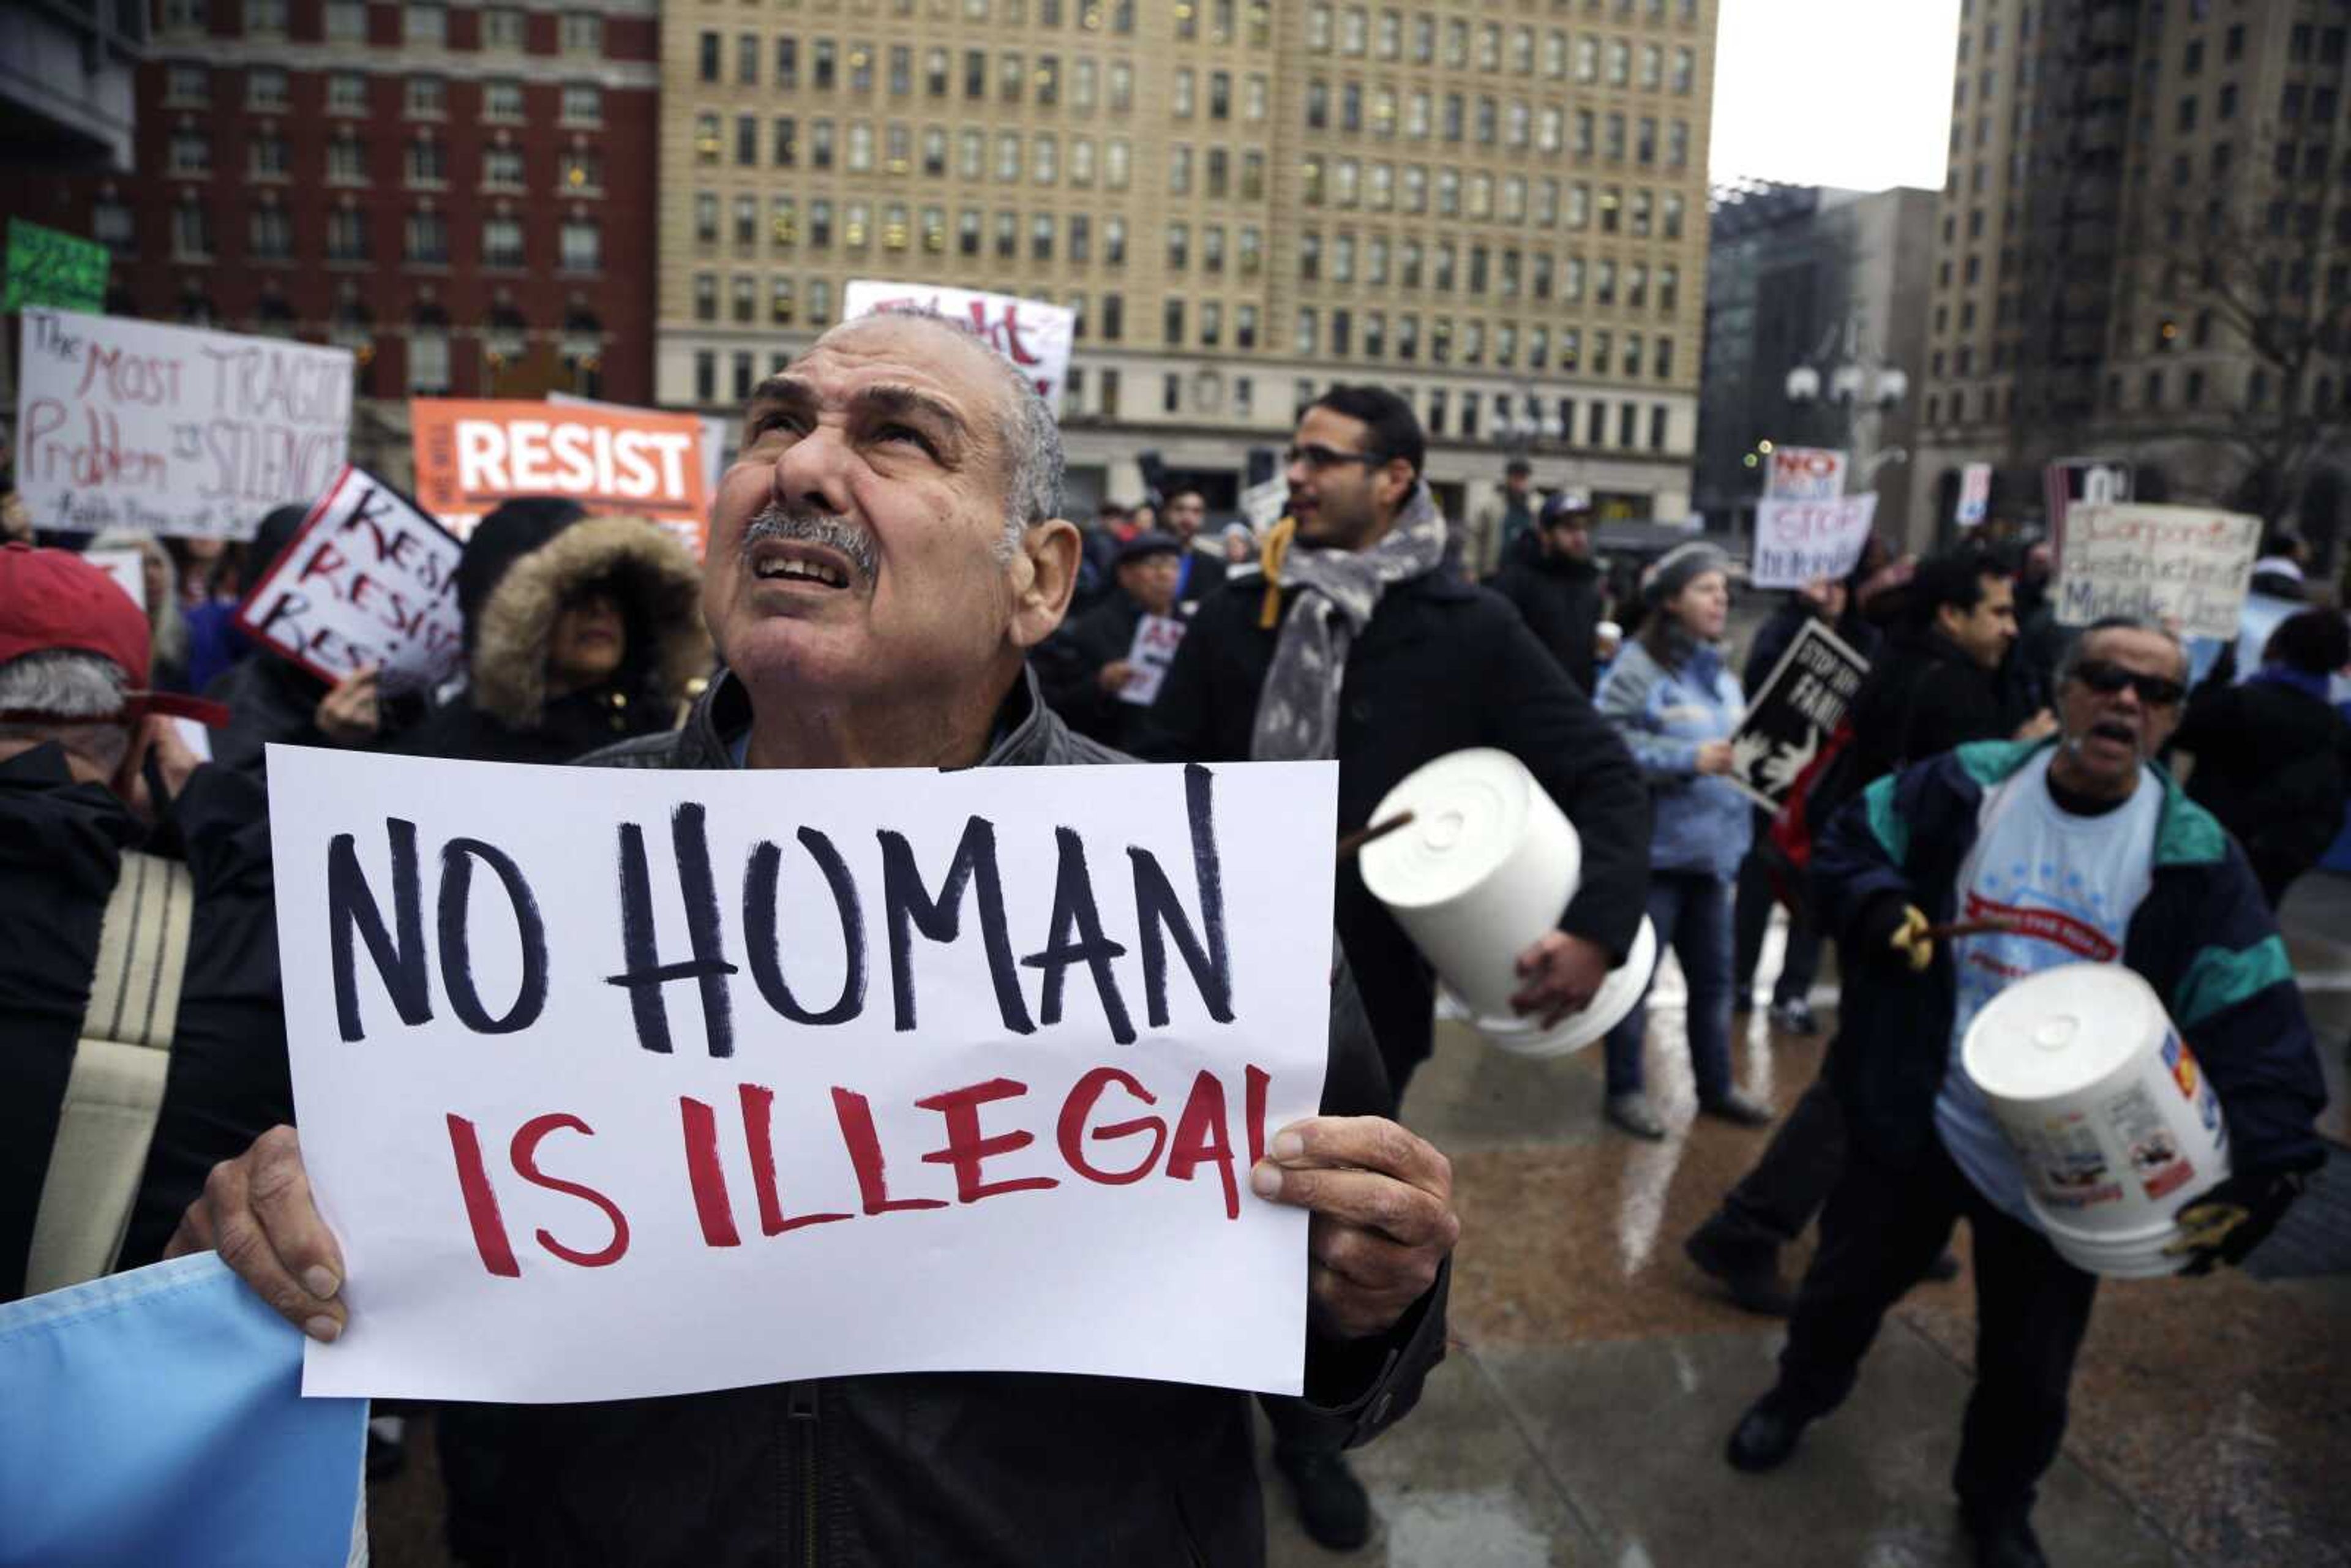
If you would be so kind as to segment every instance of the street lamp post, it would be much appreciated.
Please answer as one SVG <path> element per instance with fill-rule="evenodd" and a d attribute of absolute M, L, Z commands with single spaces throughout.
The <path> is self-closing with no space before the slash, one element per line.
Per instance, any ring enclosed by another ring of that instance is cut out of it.
<path fill-rule="evenodd" d="M 1795 409 L 1831 404 L 1839 412 L 1855 487 L 1865 488 L 1882 465 L 1907 461 L 1907 451 L 1899 445 L 1878 449 L 1876 443 L 1885 417 L 1907 393 L 1907 375 L 1904 370 L 1859 350 L 1861 319 L 1857 311 L 1842 326 L 1843 348 L 1833 361 L 1830 357 L 1840 329 L 1833 326 L 1809 361 L 1789 370 L 1784 383 L 1785 401 Z M 1829 364 L 1825 380 L 1814 361 Z"/>

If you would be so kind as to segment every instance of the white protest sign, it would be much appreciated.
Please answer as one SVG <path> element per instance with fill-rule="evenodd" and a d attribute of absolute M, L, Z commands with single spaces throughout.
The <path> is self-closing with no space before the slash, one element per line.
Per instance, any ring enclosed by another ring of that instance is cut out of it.
<path fill-rule="evenodd" d="M 848 282 L 843 294 L 843 321 L 890 311 L 935 312 L 967 321 L 974 331 L 1011 360 L 1033 382 L 1049 407 L 1058 414 L 1066 383 L 1075 329 L 1075 312 L 1067 307 L 1011 296 L 925 284 L 860 279 Z"/>
<path fill-rule="evenodd" d="M 1278 476 L 1263 483 L 1242 489 L 1238 497 L 1238 511 L 1254 533 L 1260 535 L 1279 523 L 1289 505 L 1289 489 L 1286 478 Z"/>
<path fill-rule="evenodd" d="M 1834 499 L 1843 494 L 1847 455 L 1844 450 L 1793 446 L 1778 446 L 1771 453 L 1763 493 L 1766 497 L 1812 500 Z"/>
<path fill-rule="evenodd" d="M 1859 559 L 1873 528 L 1876 495 L 1873 493 L 1819 500 L 1767 496 L 1758 502 L 1750 583 L 1755 588 L 1800 588 L 1819 578 L 1842 578 L 1851 571 Z"/>
<path fill-rule="evenodd" d="M 119 585 L 144 614 L 148 612 L 143 553 L 137 548 L 92 549 L 84 552 L 83 559 L 102 570 Z"/>
<path fill-rule="evenodd" d="M 37 526 L 94 531 L 124 528 L 165 535 L 249 538 L 266 511 L 285 503 L 310 504 L 333 481 L 345 460 L 353 391 L 352 354 L 345 350 L 114 318 L 29 309 L 24 312 L 18 392 L 16 483 Z"/>
<path fill-rule="evenodd" d="M 1254 1197 L 1247 1173 L 1264 1140 L 1320 1104 L 1328 1037 L 1336 765 L 678 772 L 476 764 L 274 746 L 268 760 L 287 1030 L 308 1181 L 347 1260 L 348 1332 L 308 1351 L 305 1393 L 539 1402 L 634 1397 L 829 1375 L 922 1370 L 1019 1370 L 1152 1378 L 1299 1393 L 1307 1327 L 1306 1214 Z"/>
<path fill-rule="evenodd" d="M 333 684 L 371 662 L 388 690 L 412 690 L 435 685 L 454 672 L 462 653 L 462 617 L 455 597 L 455 573 L 463 548 L 456 538 L 370 474 L 349 466 L 241 603 L 235 620 L 245 632 Z"/>
<path fill-rule="evenodd" d="M 1970 463 L 1963 467 L 1955 522 L 1960 528 L 1980 526 L 1987 517 L 1993 472 L 1990 463 Z"/>
<path fill-rule="evenodd" d="M 1117 695 L 1121 701 L 1144 707 L 1153 705 L 1186 630 L 1186 622 L 1168 616 L 1144 615 L 1139 622 L 1126 658 L 1132 673 Z"/>
<path fill-rule="evenodd" d="M 2260 518 L 2195 507 L 2151 504 L 2097 504 L 2076 500 L 2068 505 L 2059 541 L 2055 589 L 2058 622 L 2079 627 L 2110 615 L 2135 615 L 2173 624 L 2181 636 L 2236 637 L 2262 528 Z"/>

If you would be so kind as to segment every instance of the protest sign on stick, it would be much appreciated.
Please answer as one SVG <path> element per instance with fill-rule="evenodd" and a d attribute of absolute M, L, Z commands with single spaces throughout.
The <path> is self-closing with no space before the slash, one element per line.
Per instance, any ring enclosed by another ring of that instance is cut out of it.
<path fill-rule="evenodd" d="M 935 312 L 961 321 L 1010 360 L 1034 384 L 1049 408 L 1058 414 L 1067 379 L 1075 327 L 1075 311 L 1066 307 L 1018 297 L 924 284 L 861 279 L 850 281 L 843 293 L 843 320 L 891 311 Z"/>
<path fill-rule="evenodd" d="M 1868 672 L 1868 661 L 1819 621 L 1808 621 L 1751 697 L 1746 714 L 1731 738 L 1733 764 L 1728 781 L 1768 810 L 1779 810 L 1802 775 L 1817 758 L 1851 706 Z"/>
<path fill-rule="evenodd" d="M 468 764 L 276 746 L 267 759 L 287 1034 L 308 1177 L 347 1262 L 348 1332 L 308 1353 L 306 1392 L 537 1402 L 633 1397 L 836 1375 L 924 1370 L 1019 1370 L 1144 1377 L 1298 1393 L 1303 1368 L 1307 1216 L 1253 1196 L 1247 1172 L 1274 1132 L 1320 1105 L 1328 1035 L 1335 764 L 695 773 Z"/>
<path fill-rule="evenodd" d="M 1824 499 L 1796 499 L 1768 496 L 1758 501 L 1750 585 L 1756 588 L 1800 588 L 1817 579 L 1845 577 L 1858 561 L 1874 525 L 1876 493 Z"/>
<path fill-rule="evenodd" d="M 1844 450 L 1785 445 L 1773 448 L 1765 475 L 1764 496 L 1792 500 L 1830 500 L 1842 497 L 1848 455 Z"/>
<path fill-rule="evenodd" d="M 1150 706 L 1155 699 L 1186 630 L 1186 622 L 1170 616 L 1144 615 L 1139 621 L 1126 658 L 1132 673 L 1117 695 L 1120 700 L 1134 706 Z"/>
<path fill-rule="evenodd" d="M 2237 635 L 2262 529 L 2259 517 L 2201 507 L 2156 504 L 2097 504 L 2074 500 L 2066 509 L 2056 561 L 2056 619 L 2065 626 L 2084 626 L 2109 615 L 2139 615 L 2172 625 L 2180 635 L 2232 639 Z"/>
<path fill-rule="evenodd" d="M 410 404 L 418 500 L 461 537 L 501 501 L 529 497 L 559 496 L 578 502 L 592 513 L 642 517 L 670 528 L 699 560 L 705 550 L 709 499 L 702 455 L 703 425 L 698 416 L 599 404 L 591 406 L 507 400 L 414 399 Z"/>
<path fill-rule="evenodd" d="M 352 355 L 346 350 L 112 318 L 30 308 L 23 314 L 16 481 L 37 526 L 93 532 L 119 528 L 166 535 L 248 538 L 275 506 L 314 503 L 344 465 L 352 399 Z"/>
<path fill-rule="evenodd" d="M 370 474 L 348 466 L 275 561 L 268 564 L 238 609 L 237 623 L 248 634 L 333 684 L 372 663 L 388 690 L 417 689 L 437 685 L 455 671 L 462 653 L 462 617 L 455 595 L 455 572 L 463 547 L 455 538 Z"/>

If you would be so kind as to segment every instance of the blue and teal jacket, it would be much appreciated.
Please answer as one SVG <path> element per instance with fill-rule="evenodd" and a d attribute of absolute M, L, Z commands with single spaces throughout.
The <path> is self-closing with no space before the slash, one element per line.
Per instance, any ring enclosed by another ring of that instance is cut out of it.
<path fill-rule="evenodd" d="M 1830 1055 L 1829 1075 L 1847 1111 L 1852 1134 L 1883 1163 L 1907 1169 L 1935 1139 L 1934 1106 L 1949 1061 L 1956 987 L 1949 943 L 1939 943 L 1925 974 L 1860 954 L 1861 932 L 1876 930 L 1886 900 L 1917 907 L 1936 925 L 1955 919 L 1959 875 L 1976 840 L 1984 794 L 2054 741 L 1970 743 L 1877 780 L 1836 813 L 1814 851 L 1814 895 L 1844 955 L 1840 1035 Z M 2149 982 L 2203 1066 L 2225 1112 L 2236 1171 L 2313 1169 L 2325 1156 L 2314 1123 L 2326 1101 L 2314 1040 L 2276 925 L 2242 850 L 2158 768 L 2164 798 L 2158 821 L 2152 887 L 2128 924 L 2121 962 Z"/>
<path fill-rule="evenodd" d="M 1649 856 L 1651 872 L 1695 872 L 1731 878 L 1750 845 L 1753 811 L 1750 800 L 1721 778 L 1698 774 L 1698 748 L 1706 742 L 1728 740 L 1745 715 L 1745 702 L 1740 685 L 1715 646 L 1690 643 L 1677 665 L 1663 664 L 1639 640 L 1628 640 L 1600 686 L 1597 706 L 1619 730 L 1649 784 L 1653 816 Z"/>

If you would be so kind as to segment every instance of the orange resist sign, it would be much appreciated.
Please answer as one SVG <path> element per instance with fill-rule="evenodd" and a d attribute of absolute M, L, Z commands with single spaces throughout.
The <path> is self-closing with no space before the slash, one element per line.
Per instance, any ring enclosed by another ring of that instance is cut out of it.
<path fill-rule="evenodd" d="M 559 496 L 577 500 L 593 512 L 643 517 L 674 531 L 699 559 L 705 545 L 709 500 L 701 455 L 701 423 L 694 415 L 549 404 L 537 402 L 416 399 L 410 402 L 418 501 L 462 536 L 498 503 L 514 497 Z"/>

